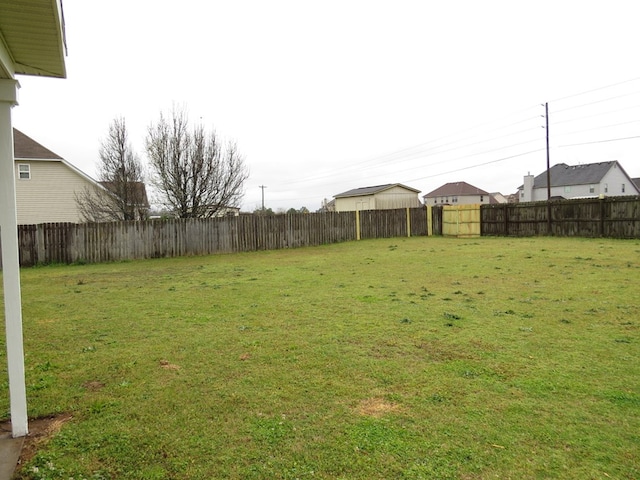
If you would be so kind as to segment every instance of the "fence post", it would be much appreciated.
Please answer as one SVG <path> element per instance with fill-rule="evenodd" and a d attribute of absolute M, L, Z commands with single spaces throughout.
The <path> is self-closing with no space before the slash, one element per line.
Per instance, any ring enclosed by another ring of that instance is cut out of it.
<path fill-rule="evenodd" d="M 603 237 L 605 236 L 605 199 L 604 195 L 600 195 L 599 197 L 600 209 L 600 220 L 599 224 L 600 236 Z"/>
<path fill-rule="evenodd" d="M 46 262 L 46 252 L 45 239 L 44 224 L 37 224 L 36 227 L 36 251 L 37 249 L 36 258 L 36 263 L 42 264 Z"/>
<path fill-rule="evenodd" d="M 509 212 L 508 203 L 507 203 L 505 204 L 504 205 L 504 235 L 507 236 L 509 235 L 509 225 L 508 218 Z"/>
<path fill-rule="evenodd" d="M 433 234 L 433 226 L 432 224 L 433 220 L 432 211 L 432 207 L 431 205 L 427 205 L 426 211 L 427 217 L 427 236 L 432 236 Z"/>
<path fill-rule="evenodd" d="M 411 227 L 410 210 L 408 206 L 406 209 L 406 214 L 407 232 L 407 237 L 411 237 Z"/>
<path fill-rule="evenodd" d="M 356 222 L 356 240 L 360 240 L 361 239 L 360 230 L 360 213 L 357 209 L 355 212 Z"/>

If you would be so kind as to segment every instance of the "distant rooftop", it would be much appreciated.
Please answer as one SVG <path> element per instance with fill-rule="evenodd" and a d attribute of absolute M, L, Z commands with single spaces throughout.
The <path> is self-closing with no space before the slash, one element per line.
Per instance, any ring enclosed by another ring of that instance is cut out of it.
<path fill-rule="evenodd" d="M 489 193 L 465 182 L 450 182 L 452 183 L 447 183 L 423 196 L 423 197 L 428 198 L 444 196 L 458 196 L 481 195 L 489 195 Z"/>
<path fill-rule="evenodd" d="M 551 187 L 574 185 L 579 185 L 598 184 L 611 168 L 622 168 L 617 161 L 606 161 L 597 163 L 573 165 L 571 166 L 564 163 L 557 164 L 550 168 Z M 547 178 L 546 171 L 535 177 L 533 188 L 547 188 Z"/>
<path fill-rule="evenodd" d="M 334 198 L 339 198 L 356 196 L 371 195 L 378 193 L 382 191 L 387 190 L 394 187 L 401 187 L 418 193 L 421 191 L 398 183 L 395 184 L 388 184 L 375 186 L 363 187 L 354 189 L 335 195 L 334 194 Z"/>
<path fill-rule="evenodd" d="M 61 157 L 18 130 L 14 128 L 13 130 L 14 144 L 14 159 L 47 159 L 62 160 L 62 157 Z"/>

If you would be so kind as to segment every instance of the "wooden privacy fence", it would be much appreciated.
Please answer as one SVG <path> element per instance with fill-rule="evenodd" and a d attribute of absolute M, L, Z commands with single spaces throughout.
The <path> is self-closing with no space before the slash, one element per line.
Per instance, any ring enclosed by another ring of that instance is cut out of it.
<path fill-rule="evenodd" d="M 33 225 L 21 225 L 18 229 L 20 264 L 25 267 L 43 263 L 91 263 L 138 259 L 278 249 L 317 245 L 356 240 L 358 232 L 361 239 L 427 235 L 427 221 L 426 208 L 422 208 L 358 212 L 322 213 L 283 215 L 242 215 L 235 217 L 204 219 L 178 219 L 84 224 L 56 223 Z"/>
<path fill-rule="evenodd" d="M 429 211 L 424 207 L 408 209 L 321 213 L 265 216 L 253 215 L 208 219 L 181 219 L 85 224 L 58 223 L 34 225 L 22 225 L 18 227 L 20 265 L 25 266 L 48 263 L 98 262 L 277 249 L 309 246 L 364 239 L 427 235 L 429 221 L 432 235 L 476 236 L 478 224 L 482 235 L 513 236 L 531 236 L 542 235 L 625 238 L 640 238 L 640 197 L 630 196 L 532 203 L 481 205 L 479 223 L 473 212 L 478 206 L 469 206 L 469 210 L 453 207 L 434 206 Z"/>
<path fill-rule="evenodd" d="M 481 223 L 482 235 L 515 236 L 528 236 L 545 235 L 591 237 L 632 238 L 640 238 L 640 196 L 614 197 L 596 198 L 513 204 L 483 205 L 481 209 Z"/>

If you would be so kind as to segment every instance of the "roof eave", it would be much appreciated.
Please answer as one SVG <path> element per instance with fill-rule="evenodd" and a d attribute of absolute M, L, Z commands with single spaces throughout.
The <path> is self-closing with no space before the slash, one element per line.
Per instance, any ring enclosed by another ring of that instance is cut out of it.
<path fill-rule="evenodd" d="M 4 12 L 4 20 L 9 24 L 20 23 L 31 27 L 0 34 L 0 78 L 12 78 L 16 75 L 43 76 L 57 78 L 66 78 L 67 73 L 65 64 L 66 44 L 63 8 L 61 0 L 40 0 L 34 1 L 30 11 L 17 11 L 15 6 L 7 5 L 8 12 Z M 33 31 L 43 32 L 42 39 L 34 46 Z M 38 16 L 33 13 L 33 9 L 40 9 Z M 33 26 L 34 20 L 38 25 Z"/>

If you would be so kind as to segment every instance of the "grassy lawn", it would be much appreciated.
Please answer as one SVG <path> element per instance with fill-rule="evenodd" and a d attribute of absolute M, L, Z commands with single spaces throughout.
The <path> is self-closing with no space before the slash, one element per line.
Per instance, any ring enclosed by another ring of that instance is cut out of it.
<path fill-rule="evenodd" d="M 494 478 L 625 479 L 640 478 L 640 240 L 525 238 L 444 239 L 423 237 L 364 241 L 304 249 L 94 265 L 39 267 L 22 271 L 27 388 L 30 417 L 67 412 L 73 416 L 21 472 L 21 478 L 154 479 L 485 479 Z M 0 408 L 8 416 L 8 386 L 4 380 Z"/>

